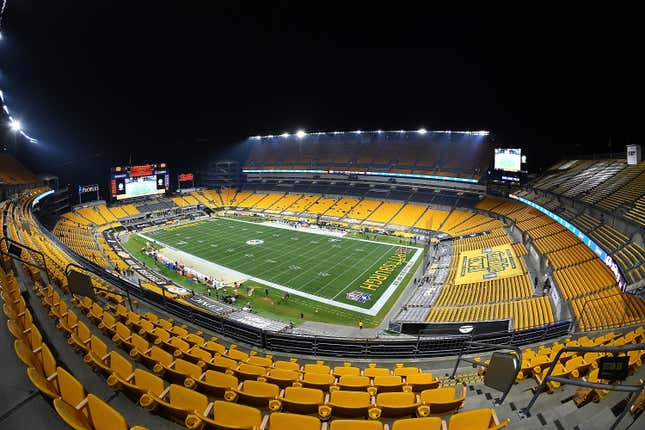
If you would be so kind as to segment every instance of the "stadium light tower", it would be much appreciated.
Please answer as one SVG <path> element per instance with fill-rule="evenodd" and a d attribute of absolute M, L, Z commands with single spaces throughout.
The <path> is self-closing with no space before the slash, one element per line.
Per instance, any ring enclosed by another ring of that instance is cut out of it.
<path fill-rule="evenodd" d="M 11 129 L 14 133 L 20 132 L 22 129 L 22 125 L 20 121 L 18 120 L 12 119 L 9 124 Z"/>

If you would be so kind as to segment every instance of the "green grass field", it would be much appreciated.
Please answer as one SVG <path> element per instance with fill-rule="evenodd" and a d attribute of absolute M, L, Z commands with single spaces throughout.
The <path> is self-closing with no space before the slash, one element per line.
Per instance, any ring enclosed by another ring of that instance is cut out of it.
<path fill-rule="evenodd" d="M 331 314 L 321 319 L 328 321 L 363 318 L 376 322 L 392 304 L 408 281 L 409 276 L 399 276 L 406 265 L 410 276 L 421 260 L 413 261 L 413 256 L 422 252 L 416 248 L 403 249 L 397 244 L 363 241 L 354 239 L 333 237 L 229 219 L 219 218 L 144 233 L 149 238 L 207 261 L 248 275 L 250 285 L 257 287 L 253 301 L 273 316 L 285 315 L 290 318 L 300 313 L 295 310 L 310 310 L 314 313 Z M 275 299 L 265 306 L 265 300 L 258 302 L 264 295 L 263 286 L 269 286 L 273 296 L 287 288 L 291 291 L 290 306 L 275 308 Z M 357 291 L 369 294 L 369 299 L 362 303 L 348 298 L 348 294 Z M 246 243 L 250 240 L 262 240 L 261 244 L 251 245 Z M 339 317 L 346 314 L 348 318 Z"/>

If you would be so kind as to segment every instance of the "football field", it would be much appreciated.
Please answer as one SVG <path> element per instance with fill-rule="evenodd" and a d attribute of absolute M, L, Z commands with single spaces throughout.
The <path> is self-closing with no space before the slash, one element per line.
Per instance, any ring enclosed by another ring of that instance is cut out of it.
<path fill-rule="evenodd" d="M 227 218 L 214 218 L 206 220 L 155 230 L 140 235 L 163 247 L 167 247 L 190 254 L 212 264 L 216 268 L 226 268 L 239 273 L 241 279 L 246 279 L 318 302 L 369 315 L 376 315 L 394 292 L 402 285 L 402 281 L 422 253 L 421 248 L 306 232 L 301 229 L 293 229 Z"/>

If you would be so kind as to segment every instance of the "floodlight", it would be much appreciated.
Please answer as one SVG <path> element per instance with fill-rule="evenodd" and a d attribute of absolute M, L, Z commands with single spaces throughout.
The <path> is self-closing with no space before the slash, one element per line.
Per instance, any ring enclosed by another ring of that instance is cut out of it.
<path fill-rule="evenodd" d="M 417 130 L 418 133 L 422 135 L 424 135 L 428 132 L 427 131 L 425 128 L 421 128 Z"/>
<path fill-rule="evenodd" d="M 286 138 L 290 136 L 291 135 L 287 132 L 285 132 L 281 134 L 281 137 Z"/>
<path fill-rule="evenodd" d="M 301 139 L 306 136 L 306 132 L 303 130 L 298 130 L 296 133 L 296 137 L 300 139 Z"/>
<path fill-rule="evenodd" d="M 12 131 L 17 132 L 21 131 L 22 130 L 22 126 L 20 121 L 18 120 L 12 119 L 10 123 L 10 127 Z"/>
<path fill-rule="evenodd" d="M 357 130 L 353 133 L 360 134 L 363 132 L 361 130 Z"/>
<path fill-rule="evenodd" d="M 380 130 L 377 130 L 377 133 L 380 134 L 382 133 L 382 130 L 378 129 Z"/>

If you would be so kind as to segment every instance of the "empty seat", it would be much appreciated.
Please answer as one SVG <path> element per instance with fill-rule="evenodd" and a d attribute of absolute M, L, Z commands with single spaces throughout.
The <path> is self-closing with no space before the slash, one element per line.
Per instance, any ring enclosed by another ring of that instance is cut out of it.
<path fill-rule="evenodd" d="M 302 378 L 300 383 L 303 387 L 310 388 L 315 388 L 320 389 L 324 391 L 329 391 L 329 387 L 334 383 L 334 379 L 333 375 L 329 374 L 321 373 L 305 373 Z"/>
<path fill-rule="evenodd" d="M 68 343 L 76 349 L 84 353 L 89 352 L 89 344 L 91 340 L 92 334 L 90 329 L 81 321 L 79 321 L 75 331 L 73 331 L 69 339 L 68 338 Z"/>
<path fill-rule="evenodd" d="M 241 403 L 253 406 L 258 406 L 267 407 L 270 401 L 277 398 L 280 392 L 280 389 L 277 385 L 265 382 L 249 380 L 247 380 L 242 383 L 240 387 L 230 390 L 225 393 L 225 399 L 229 401 L 237 401 Z"/>
<path fill-rule="evenodd" d="M 438 388 L 440 384 L 439 379 L 435 378 L 432 373 L 419 373 L 406 376 L 406 386 L 410 387 L 411 391 L 416 392 L 420 392 L 429 389 Z"/>
<path fill-rule="evenodd" d="M 262 413 L 256 408 L 218 400 L 214 402 L 202 413 L 192 413 L 187 416 L 184 423 L 190 429 L 199 429 L 205 427 L 223 430 L 260 429 L 262 424 Z"/>
<path fill-rule="evenodd" d="M 384 393 L 379 393 L 376 397 L 376 406 L 380 409 L 382 417 L 398 417 L 414 415 L 419 405 L 416 394 L 412 392 L 386 392 Z"/>
<path fill-rule="evenodd" d="M 306 373 L 311 373 L 330 374 L 331 370 L 330 366 L 326 365 L 325 365 L 320 361 L 315 364 L 306 364 L 304 367 L 303 371 Z"/>
<path fill-rule="evenodd" d="M 330 416 L 347 418 L 366 417 L 370 414 L 370 409 L 375 409 L 373 418 L 378 418 L 379 414 L 372 403 L 370 394 L 362 391 L 344 391 L 338 390 L 332 392 L 328 403 L 319 407 L 319 414 L 322 418 L 326 418 Z"/>
<path fill-rule="evenodd" d="M 268 368 L 273 366 L 273 361 L 271 357 L 261 357 L 257 355 L 253 355 L 248 358 L 247 363 L 253 365 L 257 366 L 266 367 Z"/>
<path fill-rule="evenodd" d="M 363 375 L 367 376 L 372 378 L 378 376 L 384 376 L 391 375 L 391 373 L 390 369 L 386 368 L 380 368 L 375 366 L 377 365 L 373 363 L 369 363 L 368 368 L 363 369 Z"/>
<path fill-rule="evenodd" d="M 207 397 L 203 394 L 176 384 L 172 384 L 158 396 L 150 392 L 143 394 L 140 399 L 140 405 L 147 410 L 155 412 L 168 417 L 176 422 L 183 423 L 186 419 L 188 415 L 203 415 L 208 413 L 209 402 Z"/>
<path fill-rule="evenodd" d="M 511 420 L 507 419 L 501 423 L 500 423 L 493 409 L 479 409 L 458 413 L 451 416 L 448 425 L 448 430 L 493 430 L 500 429 L 507 426 Z"/>
<path fill-rule="evenodd" d="M 321 424 L 320 420 L 316 417 L 299 415 L 298 414 L 275 412 L 270 415 L 268 430 L 320 430 Z"/>
<path fill-rule="evenodd" d="M 300 366 L 296 360 L 295 362 L 295 359 L 290 360 L 292 361 L 276 360 L 274 363 L 274 367 L 277 369 L 289 370 L 294 371 L 298 371 L 300 370 Z"/>
<path fill-rule="evenodd" d="M 343 419 L 331 421 L 330 430 L 383 430 L 383 424 L 378 421 L 352 420 L 346 420 Z"/>
<path fill-rule="evenodd" d="M 417 418 L 399 419 L 393 422 L 392 430 L 445 430 L 444 423 L 441 418 L 437 417 L 426 417 L 424 418 Z"/>
<path fill-rule="evenodd" d="M 107 383 L 112 389 L 124 391 L 130 397 L 138 402 L 143 394 L 150 393 L 157 397 L 161 396 L 165 389 L 164 380 L 153 374 L 142 369 L 137 369 L 124 379 L 120 373 L 115 372 L 107 378 Z"/>
<path fill-rule="evenodd" d="M 356 376 L 361 374 L 360 368 L 351 366 L 351 363 L 345 362 L 343 366 L 338 366 L 334 367 L 333 372 L 334 377 L 348 376 Z"/>
<path fill-rule="evenodd" d="M 277 385 L 281 388 L 287 387 L 291 385 L 295 382 L 299 380 L 300 376 L 299 372 L 292 370 L 288 370 L 276 368 L 269 370 L 264 377 L 268 382 L 273 383 Z"/>
<path fill-rule="evenodd" d="M 335 386 L 343 390 L 366 391 L 371 385 L 371 381 L 369 377 L 361 375 L 344 375 L 339 378 Z"/>
<path fill-rule="evenodd" d="M 258 377 L 262 377 L 266 375 L 267 369 L 263 367 L 249 364 L 243 362 L 238 364 L 239 365 L 234 371 L 237 376 L 239 380 L 246 380 L 248 379 L 257 380 Z"/>
<path fill-rule="evenodd" d="M 86 401 L 83 405 L 72 405 L 65 402 L 60 399 L 55 399 L 54 404 L 58 413 L 66 423 L 76 430 L 128 430 L 129 428 L 125 419 L 120 413 L 96 396 L 89 394 Z M 146 430 L 142 427 L 138 426 L 131 429 Z"/>
<path fill-rule="evenodd" d="M 464 402 L 466 394 L 466 388 L 462 384 L 460 396 L 456 397 L 458 388 L 454 387 L 437 388 L 435 389 L 425 390 L 420 393 L 420 401 L 423 405 L 419 407 L 418 415 L 422 417 L 430 415 L 442 415 L 454 412 L 461 408 Z"/>
<path fill-rule="evenodd" d="M 317 413 L 318 409 L 324 402 L 324 393 L 319 389 L 296 387 L 286 387 L 284 391 L 283 395 L 276 400 L 270 401 L 269 406 L 271 410 L 281 410 L 301 414 L 313 414 Z"/>
<path fill-rule="evenodd" d="M 379 393 L 382 392 L 401 391 L 404 384 L 401 376 L 391 375 L 383 375 L 381 376 L 375 376 L 373 379 L 373 386 L 377 389 Z"/>
<path fill-rule="evenodd" d="M 228 370 L 232 371 L 237 368 L 238 362 L 234 360 L 224 356 L 218 354 L 218 355 L 214 356 L 210 362 L 206 363 L 206 367 L 213 370 L 224 372 Z"/>
<path fill-rule="evenodd" d="M 212 397 L 216 397 L 223 398 L 226 391 L 229 390 L 233 390 L 238 387 L 239 382 L 236 376 L 225 373 L 212 370 L 206 370 L 199 378 L 194 381 L 195 389 Z"/>

